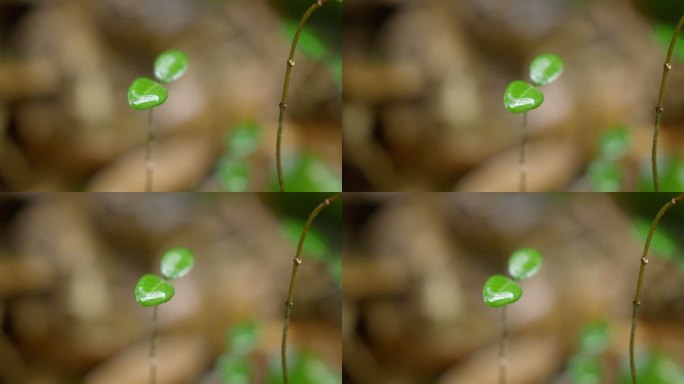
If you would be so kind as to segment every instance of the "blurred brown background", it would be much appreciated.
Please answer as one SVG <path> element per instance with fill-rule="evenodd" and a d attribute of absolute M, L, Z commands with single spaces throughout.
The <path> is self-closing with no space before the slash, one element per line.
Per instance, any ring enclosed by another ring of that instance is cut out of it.
<path fill-rule="evenodd" d="M 637 190 L 640 178 L 650 179 L 650 151 L 655 107 L 669 36 L 657 38 L 657 27 L 674 24 L 684 12 L 684 0 L 538 0 L 516 1 L 482 0 L 347 0 L 344 9 L 344 190 L 357 191 L 435 190 L 486 191 L 518 191 L 518 161 L 522 116 L 509 113 L 503 107 L 502 94 L 510 80 L 527 79 L 530 60 L 540 53 L 553 52 L 564 58 L 565 72 L 557 82 L 541 88 L 546 97 L 542 106 L 528 114 L 530 135 L 528 191 L 588 190 L 586 168 L 596 156 L 599 133 L 620 123 L 628 126 L 632 145 L 620 165 L 624 173 L 622 191 Z M 682 86 L 684 71 L 680 55 L 673 63 L 664 114 L 660 146 L 660 155 L 680 159 L 684 154 L 684 123 Z"/>
<path fill-rule="evenodd" d="M 634 230 L 649 222 L 671 194 L 411 194 L 347 193 L 344 207 L 343 342 L 345 383 L 393 383 L 484 384 L 497 383 L 499 338 L 501 331 L 501 309 L 484 305 L 481 288 L 490 274 L 506 274 L 507 258 L 517 248 L 534 247 L 544 255 L 544 265 L 537 275 L 520 283 L 525 294 L 508 308 L 509 348 L 509 384 L 532 384 L 625 383 L 631 313 L 643 242 Z M 640 383 L 684 383 L 684 296 L 683 207 L 676 207 L 662 220 L 658 234 L 669 232 L 674 249 L 653 245 L 644 287 L 637 341 L 641 370 L 645 375 L 652 371 L 667 372 L 669 376 L 645 376 Z M 581 329 L 596 321 L 606 322 L 610 331 L 605 349 L 597 359 L 601 372 L 595 380 L 579 381 L 572 362 L 578 354 Z"/>
<path fill-rule="evenodd" d="M 282 198 L 272 194 L 114 194 L 62 194 L 4 197 L 0 200 L 0 382 L 10 384 L 147 384 L 152 309 L 138 306 L 133 292 L 137 279 L 145 273 L 159 274 L 159 257 L 168 248 L 183 246 L 195 252 L 195 267 L 188 275 L 173 282 L 177 295 L 159 308 L 159 384 L 222 384 L 238 382 L 224 377 L 218 357 L 232 352 L 225 337 L 235 325 L 247 321 L 254 322 L 260 335 L 248 359 L 252 372 L 245 383 L 280 383 L 280 346 L 285 302 L 296 244 L 282 225 L 289 220 L 303 222 L 314 207 L 328 196 L 314 193 Z M 298 279 L 289 340 L 290 360 L 294 364 L 303 353 L 315 358 L 319 373 L 333 377 L 341 372 L 340 276 L 329 267 L 340 260 L 340 204 L 321 213 L 313 227 L 327 247 L 325 257 L 311 258 L 306 248 Z M 341 382 L 313 378 L 294 377 L 290 382 L 300 384 Z"/>
<path fill-rule="evenodd" d="M 253 170 L 249 190 L 264 191 L 270 189 L 275 170 L 275 142 L 278 108 L 291 37 L 284 32 L 286 23 L 297 21 L 312 1 L 166 0 L 65 0 L 53 1 L 8 0 L 0 2 L 0 189 L 18 191 L 78 191 L 82 190 L 137 191 L 144 189 L 144 145 L 147 135 L 147 113 L 133 110 L 127 105 L 126 90 L 134 78 L 151 75 L 155 56 L 165 49 L 179 49 L 189 53 L 190 69 L 182 79 L 169 85 L 169 100 L 155 112 L 160 137 L 156 147 L 155 191 L 195 190 L 221 190 L 216 178 L 217 163 L 225 152 L 224 139 L 236 125 L 245 122 L 256 122 L 262 130 L 258 151 L 248 159 Z M 314 155 L 332 174 L 341 175 L 340 88 L 330 67 L 299 52 L 293 77 L 284 140 L 285 161 L 302 154 Z M 331 2 L 311 19 L 310 29 L 326 46 L 331 57 L 339 56 L 341 48 L 340 28 L 341 12 L 338 2 Z"/>

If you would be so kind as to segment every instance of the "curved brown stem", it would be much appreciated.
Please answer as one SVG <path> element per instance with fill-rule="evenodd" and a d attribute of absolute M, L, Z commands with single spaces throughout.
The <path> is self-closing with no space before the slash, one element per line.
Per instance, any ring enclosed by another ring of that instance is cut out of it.
<path fill-rule="evenodd" d="M 279 104 L 279 112 L 276 147 L 276 160 L 277 174 L 280 192 L 285 192 L 285 186 L 283 178 L 281 154 L 282 135 L 283 131 L 285 114 L 289 93 L 289 85 L 293 69 L 295 65 L 295 54 L 300 35 L 306 23 L 313 13 L 324 5 L 329 0 L 318 0 L 311 5 L 303 15 L 298 24 L 293 40 L 288 58 L 281 100 Z"/>
<path fill-rule="evenodd" d="M 660 126 L 662 113 L 664 109 L 664 101 L 669 73 L 672 67 L 671 63 L 674 47 L 684 23 L 684 15 L 682 15 L 675 29 L 669 46 L 665 62 L 664 63 L 660 89 L 659 93 L 658 102 L 655 108 L 656 112 L 655 122 L 652 147 L 652 168 L 654 187 L 655 191 L 659 192 L 659 183 L 657 165 L 657 151 Z"/>
<path fill-rule="evenodd" d="M 290 282 L 287 299 L 285 305 L 285 317 L 284 324 L 281 347 L 281 358 L 284 382 L 286 384 L 288 384 L 287 355 L 287 339 L 289 327 L 289 322 L 292 308 L 294 304 L 294 291 L 298 269 L 302 262 L 301 256 L 304 242 L 314 220 L 322 210 L 329 206 L 340 197 L 341 193 L 336 193 L 317 206 L 311 213 L 306 221 L 301 235 L 293 262 Z"/>
<path fill-rule="evenodd" d="M 634 354 L 635 340 L 637 324 L 637 310 L 641 303 L 640 301 L 643 282 L 647 265 L 649 261 L 648 254 L 652 237 L 660 220 L 664 215 L 668 211 L 677 204 L 684 198 L 684 194 L 681 194 L 672 199 L 659 210 L 652 222 L 645 244 L 641 259 L 641 263 L 639 273 L 635 295 L 633 302 L 633 307 L 630 340 L 630 349 L 629 351 L 631 376 L 633 384 L 637 384 L 637 374 Z"/>

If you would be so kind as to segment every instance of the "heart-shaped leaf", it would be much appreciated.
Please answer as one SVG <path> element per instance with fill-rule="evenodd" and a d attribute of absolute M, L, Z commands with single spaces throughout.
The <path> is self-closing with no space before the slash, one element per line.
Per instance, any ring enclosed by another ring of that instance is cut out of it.
<path fill-rule="evenodd" d="M 501 275 L 492 275 L 485 283 L 483 287 L 483 299 L 486 304 L 491 307 L 501 307 L 516 302 L 522 295 L 522 288 L 517 283 L 506 277 Z"/>
<path fill-rule="evenodd" d="M 509 258 L 508 269 L 510 275 L 517 280 L 529 278 L 538 272 L 542 264 L 542 255 L 536 250 L 532 248 L 523 248 L 515 251 Z"/>
<path fill-rule="evenodd" d="M 515 80 L 509 84 L 504 93 L 504 105 L 507 110 L 514 113 L 520 113 L 529 111 L 538 107 L 541 105 L 544 99 L 543 93 L 535 87 L 523 81 Z"/>
<path fill-rule="evenodd" d="M 173 298 L 175 291 L 172 285 L 158 276 L 150 274 L 145 274 L 138 281 L 135 288 L 135 294 L 136 300 L 141 306 L 150 307 L 158 305 L 167 302 Z"/>
<path fill-rule="evenodd" d="M 177 247 L 169 250 L 164 253 L 161 259 L 161 271 L 164 276 L 170 279 L 177 279 L 185 275 L 193 268 L 194 262 L 194 256 L 191 251 L 185 248 Z"/>
<path fill-rule="evenodd" d="M 169 50 L 161 53 L 155 60 L 154 69 L 155 77 L 161 81 L 168 82 L 176 80 L 185 74 L 188 68 L 188 57 L 184 52 L 177 50 Z"/>
<path fill-rule="evenodd" d="M 168 96 L 168 92 L 164 86 L 146 77 L 142 77 L 134 80 L 128 90 L 128 102 L 131 107 L 138 110 L 144 110 L 152 108 L 162 104 L 165 102 Z"/>
<path fill-rule="evenodd" d="M 562 74 L 564 66 L 561 58 L 555 54 L 547 53 L 535 57 L 531 63 L 530 68 L 530 77 L 533 82 L 538 85 L 543 85 L 548 84 L 556 80 Z"/>

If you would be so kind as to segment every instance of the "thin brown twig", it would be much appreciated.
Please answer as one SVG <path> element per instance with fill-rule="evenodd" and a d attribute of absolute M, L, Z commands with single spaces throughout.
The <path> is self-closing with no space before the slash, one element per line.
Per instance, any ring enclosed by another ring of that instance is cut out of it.
<path fill-rule="evenodd" d="M 527 183 L 526 184 L 527 176 L 527 159 L 528 143 L 527 120 L 527 112 L 523 112 L 523 130 L 522 141 L 521 145 L 519 167 L 520 165 L 520 183 L 519 188 L 520 192 L 525 192 Z"/>
<path fill-rule="evenodd" d="M 499 384 L 506 384 L 507 368 L 507 344 L 508 340 L 507 329 L 507 306 L 502 307 L 502 333 L 500 342 L 499 361 Z"/>
<path fill-rule="evenodd" d="M 150 357 L 150 384 L 156 384 L 157 372 L 157 365 L 158 365 L 156 353 L 158 336 L 158 306 L 154 306 L 153 311 L 152 330 L 151 345 L 149 359 Z"/>
<path fill-rule="evenodd" d="M 645 271 L 649 261 L 648 254 L 652 237 L 660 220 L 664 215 L 668 211 L 677 204 L 684 198 L 684 194 L 680 194 L 672 199 L 660 209 L 653 220 L 647 237 L 642 255 L 635 295 L 633 302 L 633 307 L 630 340 L 630 366 L 632 382 L 633 384 L 637 384 L 637 373 L 634 355 L 635 340 L 637 324 L 637 310 L 641 303 L 640 301 Z"/>
<path fill-rule="evenodd" d="M 153 192 L 153 185 L 154 167 L 153 158 L 154 144 L 156 136 L 156 132 L 154 122 L 154 118 L 153 109 L 149 109 L 148 122 L 149 132 L 146 147 L 145 164 L 146 162 L 146 173 L 145 192 Z"/>
<path fill-rule="evenodd" d="M 655 192 L 659 192 L 659 184 L 657 164 L 657 151 L 660 126 L 662 113 L 664 109 L 664 101 L 669 73 L 672 67 L 671 61 L 675 45 L 681 30 L 684 25 L 684 15 L 682 15 L 676 27 L 671 40 L 663 67 L 663 71 L 661 80 L 661 84 L 659 93 L 658 102 L 655 108 L 656 112 L 655 122 L 652 147 L 652 169 L 654 186 Z"/>
<path fill-rule="evenodd" d="M 340 197 L 341 193 L 336 193 L 317 206 L 311 213 L 306 221 L 300 238 L 295 256 L 293 260 L 293 265 L 287 299 L 285 303 L 285 316 L 281 348 L 282 366 L 284 383 L 288 384 L 287 355 L 287 340 L 291 311 L 294 304 L 294 292 L 297 273 L 298 269 L 302 262 L 301 256 L 304 242 L 314 220 L 322 210 L 329 206 Z"/>
<path fill-rule="evenodd" d="M 280 192 L 285 192 L 285 186 L 283 178 L 281 154 L 282 135 L 283 133 L 285 113 L 288 105 L 289 87 L 292 71 L 295 65 L 295 54 L 300 35 L 306 23 L 313 13 L 324 5 L 329 0 L 318 0 L 311 5 L 303 15 L 298 24 L 293 40 L 287 62 L 285 77 L 281 100 L 279 104 L 279 112 L 276 147 L 276 160 L 277 174 Z"/>

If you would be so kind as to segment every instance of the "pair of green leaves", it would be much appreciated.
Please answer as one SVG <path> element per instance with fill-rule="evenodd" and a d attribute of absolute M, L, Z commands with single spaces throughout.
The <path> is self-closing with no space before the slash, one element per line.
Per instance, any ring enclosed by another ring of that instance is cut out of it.
<path fill-rule="evenodd" d="M 515 302 L 519 300 L 523 292 L 522 288 L 516 281 L 529 278 L 538 272 L 542 264 L 542 255 L 536 250 L 532 248 L 523 248 L 515 251 L 510 257 L 508 264 L 508 272 L 512 279 L 502 275 L 493 275 L 486 281 L 483 287 L 483 298 L 485 303 L 491 307 L 501 307 Z"/>
<path fill-rule="evenodd" d="M 156 81 L 146 77 L 139 77 L 133 81 L 128 90 L 128 102 L 130 107 L 137 110 L 146 110 L 160 105 L 164 103 L 168 97 L 168 91 L 163 85 Z M 161 53 L 156 59 L 154 66 L 154 72 L 156 79 L 163 83 L 167 83 L 178 79 L 186 73 L 188 66 L 188 57 L 184 52 L 176 50 L 169 50 Z"/>
<path fill-rule="evenodd" d="M 514 113 L 523 113 L 534 109 L 540 106 L 544 99 L 544 94 L 536 87 L 548 84 L 554 81 L 562 74 L 564 65 L 562 60 L 558 55 L 547 53 L 535 57 L 531 63 L 529 75 L 534 85 L 521 80 L 512 81 L 507 87 L 504 93 L 504 105 L 507 110 Z"/>
<path fill-rule="evenodd" d="M 167 280 L 174 280 L 184 276 L 191 270 L 194 265 L 194 255 L 188 249 L 179 247 L 170 249 L 164 253 L 161 259 L 161 271 L 164 278 L 153 274 L 147 274 L 142 276 L 138 281 L 135 288 L 135 294 L 136 300 L 141 306 L 150 307 L 162 304 L 171 300 L 175 293 L 174 287 Z"/>

